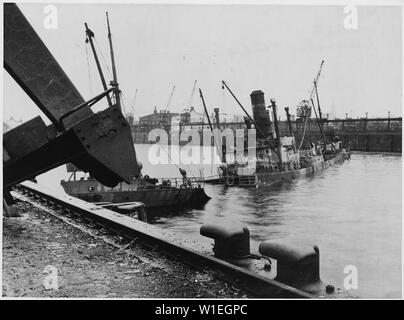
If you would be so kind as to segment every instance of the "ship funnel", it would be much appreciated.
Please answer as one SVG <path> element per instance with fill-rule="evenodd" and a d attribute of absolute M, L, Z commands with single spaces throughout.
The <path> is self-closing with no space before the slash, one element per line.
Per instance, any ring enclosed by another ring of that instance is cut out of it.
<path fill-rule="evenodd" d="M 219 129 L 220 127 L 220 123 L 219 112 L 219 108 L 214 108 L 215 117 L 216 127 L 217 128 Z"/>
<path fill-rule="evenodd" d="M 265 135 L 265 137 L 262 136 L 262 134 L 258 133 L 260 138 L 266 138 L 271 134 L 272 130 L 272 126 L 270 118 L 265 106 L 265 102 L 264 93 L 260 90 L 255 90 L 250 95 L 251 101 L 254 121 L 257 125 L 263 132 Z"/>

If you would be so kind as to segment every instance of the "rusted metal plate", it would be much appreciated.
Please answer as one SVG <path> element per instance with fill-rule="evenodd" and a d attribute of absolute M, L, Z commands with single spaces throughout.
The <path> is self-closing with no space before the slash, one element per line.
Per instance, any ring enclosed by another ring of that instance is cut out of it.
<path fill-rule="evenodd" d="M 113 106 L 79 122 L 74 127 L 74 131 L 83 147 L 86 151 L 83 155 L 70 161 L 77 167 L 86 172 L 103 184 L 112 187 L 116 185 L 123 180 L 129 184 L 133 177 L 139 176 L 140 170 L 137 163 L 135 153 L 134 146 L 129 125 L 117 106 Z"/>
<path fill-rule="evenodd" d="M 4 3 L 4 65 L 6 69 L 15 80 L 52 122 L 60 128 L 59 120 L 61 116 L 75 107 L 84 102 L 83 98 L 45 45 L 19 9 L 16 4 L 10 3 Z M 93 113 L 88 106 L 71 115 L 64 122 L 67 128 L 76 122 Z"/>

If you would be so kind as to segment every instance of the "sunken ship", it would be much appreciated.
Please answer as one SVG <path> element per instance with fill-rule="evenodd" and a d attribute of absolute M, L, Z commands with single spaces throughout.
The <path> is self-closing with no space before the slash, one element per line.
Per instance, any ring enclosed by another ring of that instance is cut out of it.
<path fill-rule="evenodd" d="M 234 95 L 227 85 L 223 80 L 223 86 L 226 87 L 246 114 L 247 128 L 255 127 L 257 134 L 254 159 L 242 163 L 238 162 L 236 156 L 229 157 L 233 160 L 229 161 L 223 145 L 220 151 L 222 163 L 218 169 L 218 175 L 207 177 L 204 181 L 210 184 L 220 184 L 228 186 L 253 187 L 268 186 L 285 181 L 297 178 L 310 176 L 335 164 L 343 162 L 350 157 L 350 151 L 344 148 L 338 136 L 331 141 L 326 141 L 323 134 L 322 142 L 314 143 L 303 138 L 298 145 L 293 134 L 290 119 L 289 109 L 285 107 L 289 128 L 289 136 L 280 137 L 278 124 L 277 105 L 275 99 L 271 99 L 271 105 L 266 109 L 264 94 L 261 90 L 253 91 L 250 96 L 253 114 L 252 118 Z M 308 100 L 302 100 L 297 109 L 297 115 L 303 124 L 307 124 L 307 120 L 311 115 L 312 106 L 321 131 L 321 121 L 318 117 L 312 97 Z M 316 79 L 312 95 L 317 92 Z M 249 150 L 246 142 L 244 150 Z M 271 122 L 270 115 L 271 109 L 273 117 Z"/>

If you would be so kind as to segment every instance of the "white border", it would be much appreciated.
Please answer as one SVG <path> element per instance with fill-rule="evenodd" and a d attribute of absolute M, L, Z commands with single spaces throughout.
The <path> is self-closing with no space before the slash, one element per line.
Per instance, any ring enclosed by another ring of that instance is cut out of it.
<path fill-rule="evenodd" d="M 99 3 L 122 4 L 164 4 L 168 5 L 173 4 L 185 4 L 190 5 L 194 4 L 217 5 L 280 5 L 307 6 L 343 6 L 347 5 L 364 6 L 402 6 L 402 12 L 401 16 L 402 26 L 402 55 L 404 55 L 404 0 L 282 0 L 220 0 L 179 0 L 175 1 L 171 0 L 121 0 L 117 1 L 107 0 L 87 0 L 83 1 L 75 0 L 46 0 L 40 1 L 36 0 L 27 0 L 23 1 L 15 1 L 17 4 L 22 3 L 27 3 L 38 4 L 42 3 L 67 4 L 84 4 Z M 1 296 L 0 300 L 106 300 L 101 298 L 71 298 L 29 297 L 5 297 Z M 403 233 L 404 227 L 403 210 L 402 213 L 402 243 L 401 247 L 402 251 L 402 299 L 404 296 L 404 269 L 403 265 L 404 259 L 404 240 Z M 0 219 L 0 230 L 1 235 L 0 240 L 0 285 L 3 289 L 2 282 L 3 279 L 2 274 L 2 245 L 3 219 Z M 0 82 L 0 96 L 1 100 L 0 127 L 3 131 L 3 89 L 3 73 Z M 401 97 L 403 106 L 404 78 L 404 62 L 402 57 L 402 92 Z M 113 298 L 113 300 L 155 300 L 151 298 Z M 160 298 L 159 300 L 167 300 L 184 301 L 190 299 L 174 298 Z M 3 27 L 3 4 L 0 9 L 1 23 L 1 31 Z M 1 181 L 0 186 L 0 191 L 3 195 L 2 170 L 0 176 Z M 193 298 L 192 300 L 219 300 L 218 298 L 212 299 Z M 3 48 L 3 32 L 1 32 L 0 47 Z M 402 200 L 404 197 L 404 185 L 402 180 Z M 3 50 L 0 50 L 0 59 L 3 60 Z M 231 301 L 246 301 L 246 299 L 233 299 Z M 1 205 L 0 214 L 3 215 L 3 207 Z M 268 300 L 266 299 L 247 299 L 248 300 Z M 0 156 L 2 157 L 3 150 L 1 147 Z M 1 134 L 0 140 L 2 144 L 3 139 Z M 5 2 L 13 2 L 2 0 L 2 4 Z M 401 167 L 403 172 L 404 166 Z"/>

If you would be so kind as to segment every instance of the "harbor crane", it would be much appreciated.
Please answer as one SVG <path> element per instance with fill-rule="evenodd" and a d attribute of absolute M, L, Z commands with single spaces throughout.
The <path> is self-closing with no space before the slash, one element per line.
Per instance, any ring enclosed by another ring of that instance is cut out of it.
<path fill-rule="evenodd" d="M 165 109 L 168 110 L 171 104 L 172 99 L 175 89 L 175 85 L 174 85 L 170 94 L 169 97 L 167 104 Z"/>
<path fill-rule="evenodd" d="M 192 90 L 190 97 L 186 106 L 186 108 L 190 108 L 192 105 L 193 100 L 196 88 L 197 79 L 196 81 L 195 79 Z"/>
<path fill-rule="evenodd" d="M 321 61 L 323 62 L 321 62 L 319 70 L 313 82 L 313 86 L 309 97 L 309 101 L 313 96 L 314 94 L 317 89 L 318 84 L 322 69 L 324 62 L 324 60 Z"/>
<path fill-rule="evenodd" d="M 324 60 L 322 60 L 318 73 L 313 83 L 313 89 L 315 93 L 316 97 L 320 121 L 322 121 L 322 114 L 319 100 L 318 91 L 318 83 L 319 79 L 322 69 L 324 62 Z M 311 94 L 310 99 L 312 98 L 312 95 Z"/>
<path fill-rule="evenodd" d="M 135 107 L 137 96 L 138 90 L 137 88 L 134 95 L 133 106 L 133 110 Z"/>
<path fill-rule="evenodd" d="M 319 128 L 320 132 L 324 145 L 325 146 L 326 144 L 325 137 L 322 126 L 322 115 L 319 98 L 318 91 L 318 83 L 322 69 L 324 62 L 324 60 L 322 60 L 319 70 L 313 82 L 313 87 L 309 98 L 311 103 L 313 106 L 314 111 Z M 318 113 L 318 117 L 317 114 L 316 109 L 314 104 L 313 97 L 314 93 L 315 94 L 317 103 Z"/>

